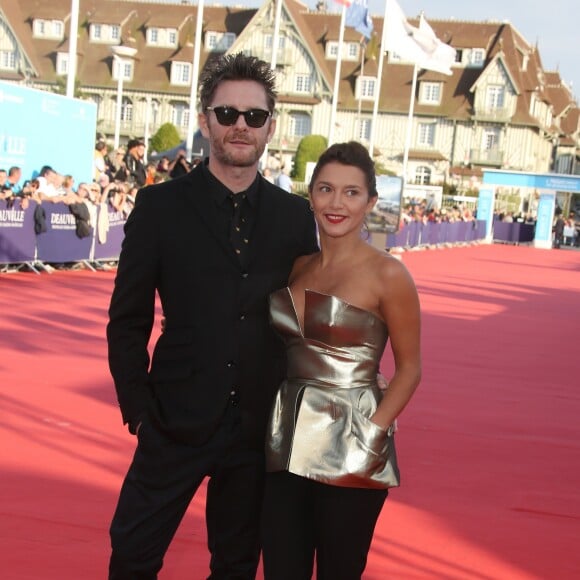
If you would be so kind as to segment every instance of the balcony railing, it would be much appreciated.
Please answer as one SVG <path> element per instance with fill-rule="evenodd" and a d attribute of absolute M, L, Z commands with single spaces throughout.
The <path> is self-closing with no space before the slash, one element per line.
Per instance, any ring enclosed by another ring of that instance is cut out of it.
<path fill-rule="evenodd" d="M 470 155 L 470 164 L 495 166 L 499 167 L 503 166 L 504 154 L 503 150 L 494 149 L 472 149 Z"/>
<path fill-rule="evenodd" d="M 512 116 L 512 112 L 511 109 L 505 108 L 487 108 L 483 109 L 479 109 L 475 110 L 473 116 L 474 120 L 480 121 L 493 122 L 509 122 Z"/>

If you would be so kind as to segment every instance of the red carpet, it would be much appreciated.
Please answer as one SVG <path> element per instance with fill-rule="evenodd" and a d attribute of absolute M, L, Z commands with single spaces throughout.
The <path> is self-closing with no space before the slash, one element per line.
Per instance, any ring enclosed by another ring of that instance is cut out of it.
<path fill-rule="evenodd" d="M 497 245 L 406 253 L 403 258 L 419 286 L 423 310 L 424 378 L 415 398 L 402 416 L 397 441 L 403 478 L 402 487 L 392 491 L 379 521 L 365 579 L 580 579 L 580 381 L 577 374 L 580 327 L 580 253 Z M 98 580 L 105 578 L 108 555 L 108 526 L 121 482 L 133 449 L 132 437 L 123 429 L 106 363 L 104 329 L 114 273 L 56 272 L 51 275 L 18 274 L 0 275 L 0 555 L 2 580 Z M 202 493 L 195 500 L 168 554 L 161 579 L 198 580 L 208 576 Z"/>

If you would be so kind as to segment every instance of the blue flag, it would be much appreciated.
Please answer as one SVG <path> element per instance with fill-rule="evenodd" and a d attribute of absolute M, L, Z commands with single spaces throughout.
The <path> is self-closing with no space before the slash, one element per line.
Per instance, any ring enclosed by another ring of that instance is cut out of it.
<path fill-rule="evenodd" d="M 354 0 L 348 7 L 346 11 L 345 22 L 345 26 L 353 28 L 367 38 L 367 40 L 371 38 L 371 34 L 373 29 L 373 24 L 368 9 L 367 0 Z"/>

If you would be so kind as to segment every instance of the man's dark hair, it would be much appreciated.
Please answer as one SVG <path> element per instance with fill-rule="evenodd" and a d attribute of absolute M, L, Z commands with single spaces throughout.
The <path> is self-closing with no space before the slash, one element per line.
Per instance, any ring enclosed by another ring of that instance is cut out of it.
<path fill-rule="evenodd" d="M 331 146 L 321 155 L 314 169 L 309 186 L 309 191 L 311 191 L 314 183 L 322 168 L 329 163 L 333 162 L 337 162 L 343 165 L 357 167 L 364 173 L 369 196 L 374 197 L 378 196 L 376 185 L 376 175 L 374 163 L 367 150 L 362 144 L 354 141 L 343 143 L 338 143 Z"/>
<path fill-rule="evenodd" d="M 39 174 L 41 177 L 45 177 L 47 174 L 55 172 L 51 166 L 46 165 L 42 167 L 39 173 Z"/>
<path fill-rule="evenodd" d="M 11 166 L 9 170 L 8 175 L 11 176 L 15 174 L 19 171 L 21 170 L 21 168 L 17 166 Z"/>
<path fill-rule="evenodd" d="M 268 111 L 273 112 L 277 98 L 275 74 L 268 63 L 253 56 L 248 56 L 241 53 L 226 55 L 207 63 L 200 77 L 200 96 L 201 110 L 205 111 L 206 107 L 210 106 L 217 87 L 224 81 L 237 81 L 241 80 L 254 81 L 262 85 L 266 92 Z"/>

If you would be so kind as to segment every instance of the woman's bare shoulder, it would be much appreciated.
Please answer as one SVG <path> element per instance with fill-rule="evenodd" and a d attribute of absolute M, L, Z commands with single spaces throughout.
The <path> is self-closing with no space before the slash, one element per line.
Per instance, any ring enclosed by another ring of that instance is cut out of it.
<path fill-rule="evenodd" d="M 319 256 L 320 252 L 314 252 L 316 253 L 298 257 L 295 261 L 289 278 L 289 282 L 291 282 L 297 277 L 301 275 L 308 269 L 310 264 Z"/>
<path fill-rule="evenodd" d="M 399 257 L 377 249 L 373 262 L 373 266 L 381 285 L 391 285 L 398 282 L 405 284 L 412 282 L 412 277 L 404 263 Z"/>

